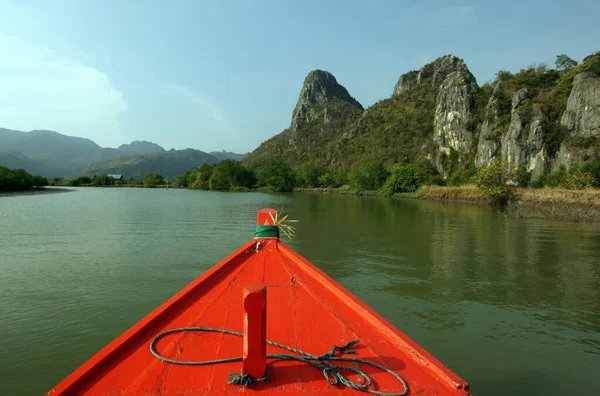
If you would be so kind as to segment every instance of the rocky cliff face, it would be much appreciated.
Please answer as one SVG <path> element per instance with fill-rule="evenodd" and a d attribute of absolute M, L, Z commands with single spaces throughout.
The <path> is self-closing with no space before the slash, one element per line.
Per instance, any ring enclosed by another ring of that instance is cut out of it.
<path fill-rule="evenodd" d="M 483 121 L 479 129 L 479 134 L 474 165 L 478 168 L 484 167 L 488 165 L 492 159 L 496 157 L 500 148 L 500 137 L 497 131 L 497 122 L 498 114 L 497 109 L 498 105 L 498 101 L 496 97 L 500 88 L 499 84 L 495 84 L 490 98 L 483 113 Z"/>
<path fill-rule="evenodd" d="M 363 106 L 349 94 L 346 88 L 341 85 L 331 73 L 321 70 L 314 70 L 309 73 L 305 79 L 292 115 L 290 128 L 263 143 L 244 160 L 247 164 L 259 166 L 270 159 L 280 158 L 294 166 L 310 160 L 316 157 L 324 157 L 328 155 L 327 146 L 333 143 L 346 131 L 348 126 L 362 115 L 364 111 Z"/>
<path fill-rule="evenodd" d="M 432 145 L 422 147 L 433 151 L 423 153 L 443 176 L 447 176 L 449 172 L 474 166 L 479 168 L 487 166 L 493 158 L 517 166 L 522 166 L 532 175 L 532 181 L 561 165 L 569 166 L 574 161 L 581 161 L 598 157 L 600 149 L 600 54 L 587 58 L 581 70 L 594 69 L 595 73 L 573 71 L 563 72 L 528 69 L 516 79 L 505 82 L 497 81 L 486 104 L 476 102 L 481 90 L 462 59 L 447 55 L 425 66 L 420 70 L 402 74 L 395 87 L 393 97 L 410 97 L 420 101 L 424 96 L 424 85 L 436 92 L 433 133 L 431 137 Z M 560 90 L 568 85 L 569 73 L 575 74 L 566 108 L 560 119 L 551 116 L 552 101 L 560 103 Z M 500 114 L 500 99 L 514 88 L 508 113 Z M 533 94 L 525 87 L 518 89 L 518 80 L 534 86 Z M 561 146 L 557 153 L 556 144 Z"/>
<path fill-rule="evenodd" d="M 474 132 L 470 125 L 475 102 L 475 95 L 478 89 L 476 81 L 469 71 L 460 69 L 447 75 L 441 85 L 437 96 L 434 120 L 434 129 L 433 140 L 438 149 L 438 153 L 435 165 L 439 172 L 443 174 L 446 172 L 441 155 L 450 156 L 453 150 L 459 153 L 458 162 L 465 161 L 469 153 L 473 150 Z"/>
<path fill-rule="evenodd" d="M 450 73 L 460 72 L 462 74 L 467 74 L 475 81 L 474 77 L 472 76 L 463 60 L 453 55 L 448 55 L 437 59 L 434 61 L 425 65 L 419 70 L 410 71 L 401 75 L 394 89 L 392 97 L 396 97 L 408 93 L 412 93 L 417 86 L 424 85 L 432 89 L 437 93 L 437 90 Z"/>
<path fill-rule="evenodd" d="M 576 75 L 573 82 L 573 88 L 568 99 L 566 110 L 563 115 L 560 122 L 568 131 L 567 137 L 561 145 L 558 155 L 558 162 L 568 166 L 574 161 L 583 161 L 598 154 L 598 144 L 600 140 L 600 77 L 586 72 Z"/>
<path fill-rule="evenodd" d="M 504 72 L 490 85 L 479 86 L 463 60 L 453 55 L 444 56 L 416 70 L 402 74 L 394 88 L 392 97 L 378 102 L 364 112 L 362 107 L 330 73 L 319 70 L 312 71 L 306 78 L 293 113 L 290 128 L 262 145 L 249 157 L 248 163 L 256 162 L 258 158 L 280 157 L 293 166 L 315 160 L 333 169 L 346 170 L 357 160 L 366 156 L 379 159 L 389 164 L 428 161 L 444 176 L 473 168 L 485 167 L 494 159 L 521 166 L 531 173 L 533 180 L 563 164 L 568 167 L 572 162 L 600 157 L 600 54 L 593 54 L 577 67 L 568 71 L 528 68 L 514 74 Z"/>
<path fill-rule="evenodd" d="M 349 94 L 345 87 L 339 84 L 333 75 L 327 71 L 315 70 L 309 73 L 305 80 L 296 105 L 292 113 L 291 130 L 296 131 L 306 124 L 319 118 L 323 118 L 326 123 L 329 122 L 327 111 L 327 105 L 333 101 L 340 100 L 350 104 L 358 109 L 363 110 L 363 106 Z"/>

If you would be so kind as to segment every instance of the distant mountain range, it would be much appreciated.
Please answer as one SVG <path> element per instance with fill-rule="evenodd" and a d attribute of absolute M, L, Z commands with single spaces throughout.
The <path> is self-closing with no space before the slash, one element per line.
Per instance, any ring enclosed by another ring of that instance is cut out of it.
<path fill-rule="evenodd" d="M 113 173 L 123 174 L 126 178 L 133 177 L 139 178 L 150 172 L 157 172 L 166 177 L 173 178 L 205 163 L 217 163 L 225 159 L 242 160 L 247 154 L 238 154 L 224 151 L 208 153 L 195 149 L 176 150 L 172 149 L 168 151 L 156 143 L 145 141 L 137 141 L 121 145 L 117 149 L 101 147 L 90 139 L 68 136 L 53 131 L 37 130 L 26 132 L 0 128 L 0 165 L 12 168 L 22 168 L 31 173 L 47 177 L 60 177 L 69 178 L 80 175 L 89 175 Z"/>

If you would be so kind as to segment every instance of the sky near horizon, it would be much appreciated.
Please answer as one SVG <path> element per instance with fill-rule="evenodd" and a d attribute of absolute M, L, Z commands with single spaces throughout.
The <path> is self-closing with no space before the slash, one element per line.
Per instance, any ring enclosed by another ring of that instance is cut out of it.
<path fill-rule="evenodd" d="M 69 135 L 90 138 L 106 148 L 137 140 L 150 140 L 168 149 L 194 148 L 205 151 L 225 150 L 243 153 L 251 151 L 264 141 L 288 127 L 305 76 L 313 69 L 329 70 L 365 108 L 390 95 L 399 76 L 449 52 L 463 58 L 480 84 L 492 79 L 499 69 L 515 71 L 534 63 L 554 64 L 556 55 L 564 53 L 579 61 L 585 56 L 600 49 L 600 1 L 436 1 L 422 0 L 374 1 L 272 0 L 222 1 L 22 0 L 0 0 L 0 127 L 19 130 L 48 129 Z"/>

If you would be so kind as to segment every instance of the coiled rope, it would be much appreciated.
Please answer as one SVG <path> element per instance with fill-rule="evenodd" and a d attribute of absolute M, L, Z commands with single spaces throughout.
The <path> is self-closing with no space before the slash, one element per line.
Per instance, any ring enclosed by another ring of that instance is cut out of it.
<path fill-rule="evenodd" d="M 329 384 L 336 387 L 342 384 L 354 389 L 381 396 L 404 396 L 408 394 L 409 390 L 407 383 L 399 374 L 384 366 L 365 359 L 335 356 L 337 351 L 340 355 L 357 353 L 351 348 L 360 341 L 355 339 L 342 346 L 335 346 L 328 352 L 319 356 L 294 348 L 267 340 L 267 344 L 297 354 L 266 354 L 267 358 L 282 360 L 293 360 L 300 361 L 322 370 L 325 378 Z M 211 332 L 243 337 L 243 333 L 222 329 L 199 327 L 188 327 L 184 328 L 177 328 L 165 331 L 157 335 L 150 344 L 150 351 L 157 358 L 165 362 L 180 365 L 209 365 L 233 362 L 244 360 L 242 356 L 229 358 L 203 361 L 182 361 L 166 358 L 159 354 L 155 348 L 157 342 L 162 338 L 170 334 L 184 332 Z M 373 389 L 373 381 L 364 371 L 356 367 L 340 366 L 333 365 L 329 361 L 340 361 L 367 364 L 387 372 L 398 380 L 402 385 L 404 390 L 400 393 L 387 393 Z M 268 364 L 265 376 L 261 378 L 254 378 L 247 374 L 230 373 L 228 383 L 247 387 L 255 382 L 263 382 L 267 380 L 269 373 Z M 362 383 L 350 380 L 340 372 L 347 371 L 359 375 L 363 379 Z"/>

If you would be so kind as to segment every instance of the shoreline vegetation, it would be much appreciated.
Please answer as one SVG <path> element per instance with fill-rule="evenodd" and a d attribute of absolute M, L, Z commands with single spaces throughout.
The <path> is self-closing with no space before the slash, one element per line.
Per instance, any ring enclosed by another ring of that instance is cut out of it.
<path fill-rule="evenodd" d="M 522 167 L 494 161 L 484 168 L 459 172 L 444 178 L 428 163 L 396 165 L 387 169 L 382 162 L 366 157 L 353 165 L 349 172 L 340 171 L 334 174 L 313 161 L 295 169 L 276 158 L 260 169 L 248 168 L 238 161 L 225 160 L 217 164 L 206 164 L 168 181 L 158 173 L 150 173 L 141 180 L 133 178 L 116 180 L 109 175 L 80 176 L 70 180 L 54 179 L 46 182 L 52 186 L 155 188 L 182 188 L 186 189 L 243 192 L 252 191 L 275 192 L 322 193 L 390 197 L 396 199 L 420 199 L 480 203 L 492 205 L 508 216 L 577 221 L 600 221 L 600 161 L 592 160 L 572 164 L 568 170 L 564 166 L 531 182 L 531 175 Z M 8 171 L 26 178 L 23 170 Z"/>
<path fill-rule="evenodd" d="M 122 187 L 139 188 L 175 188 L 243 192 L 251 191 L 343 194 L 390 197 L 396 199 L 420 199 L 482 203 L 487 203 L 496 207 L 504 214 L 514 217 L 544 218 L 575 221 L 600 221 L 600 161 L 592 160 L 572 164 L 568 170 L 564 166 L 531 182 L 531 176 L 523 167 L 492 161 L 487 167 L 455 174 L 444 179 L 429 163 L 397 165 L 387 168 L 375 159 L 364 158 L 353 165 L 349 172 L 340 171 L 334 174 L 316 163 L 308 163 L 294 170 L 283 161 L 276 159 L 259 169 L 248 168 L 238 161 L 225 160 L 217 164 L 206 164 L 168 181 L 158 173 L 147 174 L 143 179 L 116 179 L 111 175 L 81 176 L 70 180 L 54 179 L 48 181 L 44 178 L 29 175 L 23 170 L 0 169 L 4 187 L 20 185 L 32 188 L 39 186 Z"/>
<path fill-rule="evenodd" d="M 501 213 L 511 217 L 534 218 L 581 222 L 600 221 L 600 189 L 569 190 L 562 188 L 551 188 L 537 189 L 525 187 L 515 187 L 510 198 L 504 205 L 498 207 Z M 385 194 L 378 191 L 363 191 L 353 190 L 348 185 L 337 188 L 296 188 L 293 192 L 302 193 L 352 195 L 387 197 L 394 199 L 430 200 L 482 204 L 488 205 L 492 203 L 491 199 L 487 196 L 474 185 L 450 186 L 424 185 L 414 192 L 397 193 L 392 195 Z"/>
<path fill-rule="evenodd" d="M 0 192 L 11 192 L 24 191 L 38 189 L 42 189 L 50 184 L 47 179 L 43 177 L 35 175 L 36 176 L 30 174 L 23 169 L 10 169 L 4 166 L 0 166 Z"/>

